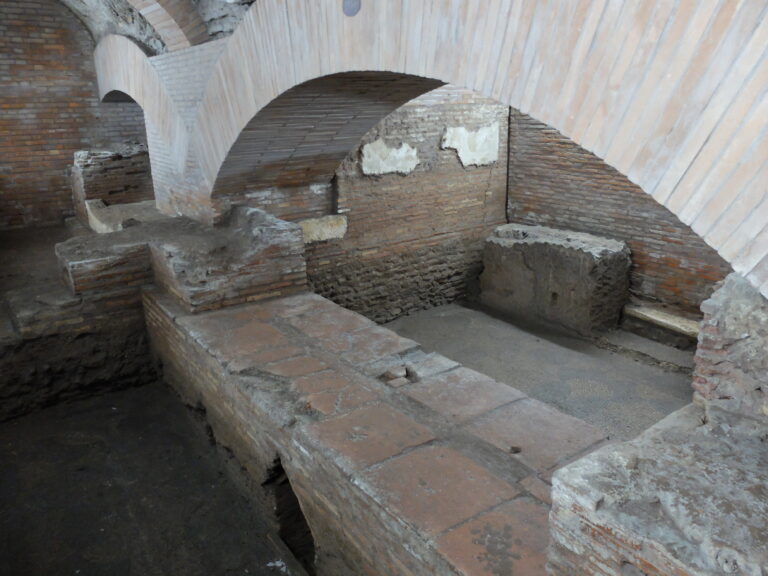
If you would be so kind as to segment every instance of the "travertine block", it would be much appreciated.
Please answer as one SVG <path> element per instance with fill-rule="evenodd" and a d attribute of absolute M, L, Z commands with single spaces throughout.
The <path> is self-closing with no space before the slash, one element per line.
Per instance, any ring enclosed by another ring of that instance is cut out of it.
<path fill-rule="evenodd" d="M 481 301 L 491 308 L 518 316 L 553 322 L 581 333 L 587 334 L 616 325 L 628 294 L 629 249 L 623 242 L 582 233 L 518 224 L 509 224 L 498 227 L 485 243 L 484 260 L 485 269 L 481 277 Z"/>

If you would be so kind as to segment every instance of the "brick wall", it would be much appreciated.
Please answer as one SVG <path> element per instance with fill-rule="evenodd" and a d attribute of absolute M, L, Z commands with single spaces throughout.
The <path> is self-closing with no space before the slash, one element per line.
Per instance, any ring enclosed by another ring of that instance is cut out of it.
<path fill-rule="evenodd" d="M 343 239 L 310 244 L 307 248 L 307 267 L 310 283 L 317 292 L 342 305 L 378 321 L 387 321 L 406 313 L 463 298 L 482 269 L 482 242 L 494 227 L 505 222 L 506 172 L 508 107 L 453 87 L 444 87 L 413 100 L 390 115 L 367 134 L 359 145 L 343 162 L 336 174 L 335 187 L 337 209 L 348 216 L 348 231 Z M 474 130 L 498 121 L 500 128 L 499 159 L 494 165 L 464 168 L 454 149 L 443 150 L 440 145 L 446 127 L 462 126 Z M 405 143 L 417 149 L 420 163 L 412 173 L 369 176 L 362 174 L 360 159 L 362 146 L 379 138 L 394 146 Z"/>
<path fill-rule="evenodd" d="M 74 151 L 109 145 L 119 141 L 145 141 L 143 114 L 135 103 L 100 104 L 97 97 L 93 59 L 94 43 L 85 26 L 57 0 L 0 1 L 0 229 L 56 224 L 73 212 L 69 174 Z"/>
<path fill-rule="evenodd" d="M 553 129 L 513 109 L 510 119 L 509 216 L 512 221 L 587 232 L 626 241 L 632 252 L 631 291 L 635 294 L 694 312 L 711 293 L 714 284 L 728 274 L 730 267 L 720 256 L 676 217 L 621 174 Z"/>
<path fill-rule="evenodd" d="M 72 171 L 72 186 L 75 203 L 75 211 L 79 219 L 84 223 L 89 222 L 85 204 L 86 201 L 100 199 L 107 205 L 131 203 L 154 199 L 149 156 L 145 145 L 120 145 L 109 151 L 79 151 L 75 155 Z"/>

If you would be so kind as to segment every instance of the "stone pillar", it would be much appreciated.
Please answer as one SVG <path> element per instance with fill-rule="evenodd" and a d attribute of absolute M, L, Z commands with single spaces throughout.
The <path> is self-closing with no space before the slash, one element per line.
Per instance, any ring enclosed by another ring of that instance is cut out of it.
<path fill-rule="evenodd" d="M 695 368 L 693 385 L 697 401 L 702 402 L 707 409 L 708 417 L 713 420 L 726 419 L 730 421 L 746 416 L 768 426 L 768 301 L 745 279 L 734 272 L 725 279 L 711 297 L 702 304 L 703 318 L 695 360 Z"/>

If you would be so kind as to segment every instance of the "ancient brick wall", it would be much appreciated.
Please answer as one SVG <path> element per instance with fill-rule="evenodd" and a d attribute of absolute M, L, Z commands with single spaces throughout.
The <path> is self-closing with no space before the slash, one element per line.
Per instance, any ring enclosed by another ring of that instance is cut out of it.
<path fill-rule="evenodd" d="M 511 221 L 587 232 L 625 241 L 632 251 L 631 290 L 635 294 L 696 312 L 701 302 L 711 294 L 714 284 L 728 274 L 730 267 L 720 256 L 676 217 L 621 174 L 553 129 L 524 114 L 513 110 L 510 119 L 509 215 Z"/>
<path fill-rule="evenodd" d="M 56 224 L 73 212 L 69 173 L 74 151 L 104 146 L 120 141 L 145 141 L 143 114 L 135 103 L 100 104 L 98 100 L 93 59 L 94 42 L 83 24 L 57 0 L 21 0 L 0 3 L 0 229 Z"/>
<path fill-rule="evenodd" d="M 417 98 L 390 115 L 366 135 L 340 166 L 335 181 L 337 210 L 348 217 L 348 231 L 343 239 L 307 245 L 307 269 L 311 285 L 319 293 L 346 307 L 379 321 L 386 321 L 411 311 L 445 303 L 464 297 L 482 269 L 482 242 L 494 227 L 505 222 L 508 108 L 469 92 L 452 87 L 444 87 Z M 497 123 L 500 135 L 498 160 L 491 165 L 463 167 L 455 149 L 442 149 L 441 143 L 447 127 L 464 127 L 472 131 Z M 406 144 L 417 151 L 419 164 L 408 174 L 390 173 L 376 176 L 363 174 L 361 158 L 363 147 L 380 139 L 394 149 Z"/>
<path fill-rule="evenodd" d="M 76 213 L 83 223 L 88 223 L 88 218 L 85 206 L 86 200 L 101 200 L 107 205 L 139 202 L 154 199 L 151 175 L 149 156 L 145 145 L 120 145 L 109 151 L 79 151 L 75 155 L 72 171 L 72 186 Z"/>

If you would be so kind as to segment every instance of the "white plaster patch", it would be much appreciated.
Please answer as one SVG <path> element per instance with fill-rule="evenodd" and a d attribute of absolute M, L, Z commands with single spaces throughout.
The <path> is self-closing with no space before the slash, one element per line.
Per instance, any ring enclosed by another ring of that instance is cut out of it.
<path fill-rule="evenodd" d="M 441 145 L 441 149 L 455 149 L 463 166 L 483 166 L 492 164 L 498 161 L 499 153 L 499 132 L 500 127 L 498 122 L 482 127 L 477 130 L 469 130 L 464 127 L 447 127 Z"/>
<path fill-rule="evenodd" d="M 331 215 L 322 217 L 303 220 L 299 222 L 303 230 L 304 240 L 305 244 L 343 238 L 347 231 L 347 217 L 342 215 Z"/>
<path fill-rule="evenodd" d="M 394 173 L 406 175 L 412 172 L 419 163 L 417 150 L 406 143 L 402 143 L 398 148 L 389 147 L 381 138 L 371 143 L 364 145 L 362 151 L 362 170 L 365 175 L 380 175 Z"/>

